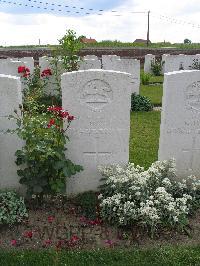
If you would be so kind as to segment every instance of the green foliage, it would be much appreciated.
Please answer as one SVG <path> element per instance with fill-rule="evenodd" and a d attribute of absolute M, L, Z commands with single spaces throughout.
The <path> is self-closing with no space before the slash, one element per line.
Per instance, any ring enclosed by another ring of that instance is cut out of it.
<path fill-rule="evenodd" d="M 18 70 L 22 75 L 23 82 L 25 87 L 23 95 L 23 109 L 21 106 L 21 114 L 17 114 L 9 117 L 16 119 L 17 127 L 16 131 L 18 135 L 25 143 L 24 147 L 20 150 L 16 151 L 16 164 L 21 168 L 17 171 L 20 178 L 20 183 L 27 186 L 27 197 L 31 197 L 32 195 L 36 195 L 41 198 L 45 194 L 53 194 L 65 192 L 66 182 L 66 178 L 71 176 L 82 170 L 82 167 L 71 162 L 65 155 L 66 146 L 68 139 L 66 131 L 74 117 L 60 107 L 61 101 L 61 88 L 60 84 L 61 78 L 61 74 L 63 70 L 62 63 L 67 71 L 75 70 L 78 62 L 78 57 L 76 54 L 80 48 L 80 41 L 70 29 L 65 36 L 60 41 L 60 47 L 56 52 L 51 63 L 52 69 L 43 70 L 40 74 L 40 68 L 36 67 L 32 75 L 24 73 L 22 69 Z M 56 85 L 57 96 L 45 95 L 45 86 Z M 52 84 L 52 79 L 55 84 Z M 64 120 L 65 122 L 65 130 L 64 127 Z M 51 75 L 52 78 L 50 82 Z"/>
<path fill-rule="evenodd" d="M 146 85 L 148 85 L 150 81 L 152 75 L 149 73 L 142 72 L 141 75 L 141 84 Z"/>
<path fill-rule="evenodd" d="M 83 45 L 80 40 L 81 40 L 81 37 L 76 37 L 76 33 L 72 30 L 68 30 L 64 36 L 59 40 L 60 48 L 59 46 L 58 52 L 60 53 L 60 57 L 62 61 L 63 60 L 64 67 L 68 72 L 77 70 L 78 68 L 78 63 L 80 60 L 79 56 L 77 55 L 81 48 L 83 48 Z"/>
<path fill-rule="evenodd" d="M 160 76 L 162 71 L 162 67 L 164 63 L 165 62 L 160 61 L 162 60 L 155 59 L 157 60 L 152 60 L 151 63 L 151 69 L 154 75 L 156 76 Z"/>
<path fill-rule="evenodd" d="M 53 105 L 54 105 L 61 102 L 59 95 L 58 97 L 49 95 L 46 95 L 44 91 L 49 81 L 49 78 L 41 78 L 41 71 L 40 67 L 35 67 L 32 75 L 29 76 L 25 78 L 22 77 L 22 81 L 24 86 L 23 95 L 23 109 L 29 112 L 30 113 L 42 113 L 46 111 L 48 106 Z"/>
<path fill-rule="evenodd" d="M 18 196 L 15 191 L 4 191 L 6 192 L 1 191 L 0 194 L 0 225 L 2 224 L 6 224 L 10 225 L 15 223 L 19 223 L 20 222 L 28 216 L 25 204 L 23 198 Z"/>
<path fill-rule="evenodd" d="M 52 48 L 52 53 L 53 57 L 51 58 L 50 63 L 54 78 L 54 84 L 56 88 L 56 92 L 61 100 L 61 75 L 63 72 L 63 68 L 67 72 L 75 71 L 78 70 L 78 65 L 80 61 L 80 56 L 79 58 L 78 53 L 83 47 L 83 43 L 82 45 L 81 40 L 82 36 L 78 37 L 77 37 L 75 32 L 72 30 L 68 30 L 64 36 L 58 41 L 60 45 Z"/>
<path fill-rule="evenodd" d="M 95 219 L 97 216 L 97 211 L 98 199 L 96 193 L 92 191 L 87 191 L 89 192 L 85 192 L 78 195 L 75 200 L 76 200 L 76 204 L 80 206 L 81 208 L 81 213 L 87 218 L 91 219 Z"/>
<path fill-rule="evenodd" d="M 20 183 L 27 186 L 27 196 L 48 194 L 51 193 L 60 193 L 65 191 L 66 182 L 66 178 L 71 176 L 82 170 L 81 166 L 73 164 L 70 160 L 65 158 L 65 145 L 68 138 L 66 137 L 63 128 L 63 120 L 55 113 L 43 113 L 41 114 L 24 111 L 23 114 L 23 121 L 19 116 L 16 117 L 18 125 L 17 134 L 26 143 L 22 150 L 18 150 L 15 155 L 17 156 L 16 164 L 22 167 L 17 172 L 20 177 Z"/>
<path fill-rule="evenodd" d="M 193 42 L 191 40 L 186 38 L 185 40 L 184 38 L 184 44 L 191 44 Z"/>
<path fill-rule="evenodd" d="M 134 111 L 151 111 L 153 108 L 153 106 L 151 102 L 148 98 L 144 96 L 138 95 L 135 93 L 134 92 L 131 96 L 131 110 Z"/>

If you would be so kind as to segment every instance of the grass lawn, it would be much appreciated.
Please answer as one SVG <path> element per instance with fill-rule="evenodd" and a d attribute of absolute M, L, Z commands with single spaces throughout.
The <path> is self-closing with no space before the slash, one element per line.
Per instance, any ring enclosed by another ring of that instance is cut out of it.
<path fill-rule="evenodd" d="M 60 252 L 52 251 L 23 251 L 19 252 L 13 251 L 6 253 L 0 252 L 0 265 L 11 266 L 31 266 L 35 265 L 39 266 L 64 265 L 68 266 L 69 265 L 78 266 L 89 265 L 93 266 L 97 265 L 122 266 L 132 265 L 141 266 L 159 265 L 166 266 L 200 265 L 200 247 L 186 247 L 169 247 L 153 249 L 143 250 L 134 249 L 132 250 L 108 250 L 86 251 L 75 252 L 71 251 L 64 251 Z"/>
<path fill-rule="evenodd" d="M 130 161 L 145 167 L 152 165 L 150 164 L 157 160 L 158 149 L 160 129 L 160 111 L 153 111 L 151 112 L 131 112 L 131 120 L 130 143 Z"/>
<path fill-rule="evenodd" d="M 140 95 L 148 97 L 150 99 L 154 106 L 161 106 L 162 104 L 162 98 L 163 90 L 162 85 L 157 85 L 153 86 L 147 85 L 140 85 Z"/>
<path fill-rule="evenodd" d="M 164 79 L 164 76 L 153 76 L 150 78 L 150 82 L 153 83 L 163 83 Z"/>

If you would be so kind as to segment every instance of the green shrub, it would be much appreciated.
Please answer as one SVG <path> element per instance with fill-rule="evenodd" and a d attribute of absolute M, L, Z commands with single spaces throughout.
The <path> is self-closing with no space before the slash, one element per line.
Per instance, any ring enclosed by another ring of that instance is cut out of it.
<path fill-rule="evenodd" d="M 152 234 L 158 226 L 166 227 L 165 226 L 184 229 L 188 222 L 188 215 L 195 209 L 200 207 L 200 181 L 193 176 L 181 180 L 177 178 L 175 164 L 174 160 L 160 162 L 160 161 L 153 163 L 149 169 L 145 171 L 144 168 L 135 165 L 131 163 L 124 167 L 118 166 L 112 166 L 100 167 L 99 169 L 104 178 L 105 183 L 101 188 L 101 194 L 99 195 L 100 203 L 100 210 L 103 219 L 120 226 L 137 224 L 149 228 Z"/>
<path fill-rule="evenodd" d="M 97 216 L 97 208 L 96 210 L 98 203 L 98 199 L 96 193 L 92 191 L 88 191 L 80 194 L 76 197 L 76 204 L 80 206 L 81 208 L 82 214 L 87 218 L 91 219 L 95 219 Z"/>
<path fill-rule="evenodd" d="M 156 76 L 160 76 L 162 73 L 162 67 L 164 63 L 165 62 L 163 62 L 160 60 L 156 59 L 155 62 L 153 59 L 151 62 L 151 69 L 154 75 Z"/>
<path fill-rule="evenodd" d="M 153 106 L 151 102 L 148 98 L 144 96 L 138 95 L 135 93 L 134 92 L 131 96 L 131 110 L 134 111 L 151 111 L 153 108 Z"/>
<path fill-rule="evenodd" d="M 152 75 L 149 73 L 143 73 L 145 72 L 141 73 L 141 81 L 142 85 L 148 85 L 150 81 L 150 79 Z"/>
<path fill-rule="evenodd" d="M 24 218 L 28 217 L 28 216 L 25 204 L 23 198 L 18 196 L 14 191 L 6 191 L 4 192 L 0 192 L 0 224 L 8 224 L 8 225 L 21 222 Z"/>

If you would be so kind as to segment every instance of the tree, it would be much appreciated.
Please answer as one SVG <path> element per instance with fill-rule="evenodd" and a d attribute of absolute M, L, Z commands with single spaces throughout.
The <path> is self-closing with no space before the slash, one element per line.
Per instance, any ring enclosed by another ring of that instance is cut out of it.
<path fill-rule="evenodd" d="M 184 44 L 191 44 L 193 42 L 191 40 L 186 38 L 185 40 L 184 38 Z"/>

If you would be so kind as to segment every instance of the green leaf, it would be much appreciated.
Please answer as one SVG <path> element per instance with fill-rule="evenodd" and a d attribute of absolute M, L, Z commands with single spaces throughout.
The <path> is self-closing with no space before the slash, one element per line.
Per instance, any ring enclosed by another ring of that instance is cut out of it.
<path fill-rule="evenodd" d="M 62 169 L 65 165 L 65 162 L 63 161 L 59 161 L 55 162 L 53 166 L 54 168 L 54 169 L 58 170 Z"/>
<path fill-rule="evenodd" d="M 17 170 L 18 177 L 19 176 L 24 176 L 24 171 L 22 170 Z"/>
<path fill-rule="evenodd" d="M 37 194 L 41 193 L 43 190 L 41 186 L 37 185 L 36 184 L 33 188 L 33 192 Z"/>

